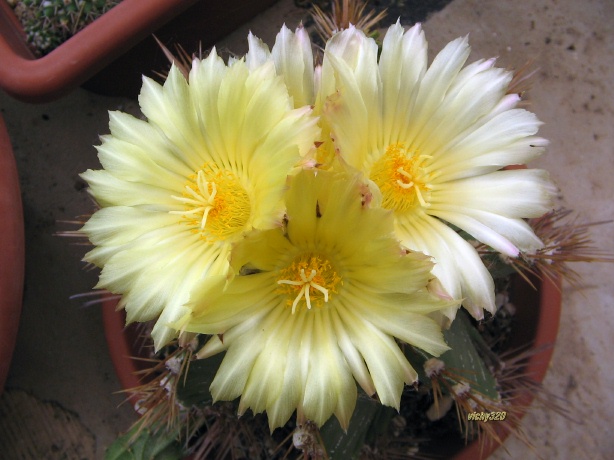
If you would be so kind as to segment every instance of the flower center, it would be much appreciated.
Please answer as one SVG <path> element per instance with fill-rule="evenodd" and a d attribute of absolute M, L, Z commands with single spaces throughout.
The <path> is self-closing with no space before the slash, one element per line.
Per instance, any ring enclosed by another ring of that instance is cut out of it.
<path fill-rule="evenodd" d="M 244 229 L 249 219 L 251 212 L 249 196 L 237 178 L 231 171 L 221 170 L 215 166 L 205 164 L 202 169 L 190 176 L 181 197 L 172 196 L 185 205 L 185 211 L 171 211 L 172 213 L 181 214 L 194 233 L 199 233 L 202 238 L 210 242 L 225 240 Z"/>
<path fill-rule="evenodd" d="M 332 267 L 328 260 L 319 256 L 308 253 L 297 257 L 290 266 L 281 270 L 277 284 L 280 285 L 279 292 L 288 296 L 287 305 L 292 307 L 292 314 L 295 313 L 299 304 L 310 310 L 312 306 L 321 307 L 330 300 L 331 293 L 337 293 L 337 287 L 342 281 L 340 277 Z"/>
<path fill-rule="evenodd" d="M 383 156 L 376 161 L 371 168 L 370 179 L 377 184 L 381 191 L 383 200 L 382 207 L 401 212 L 409 211 L 417 206 L 427 207 L 431 205 L 428 203 L 431 187 L 429 183 L 430 175 L 425 171 L 424 162 L 432 157 L 428 155 L 420 155 L 405 148 L 403 144 L 391 144 L 386 150 Z"/>

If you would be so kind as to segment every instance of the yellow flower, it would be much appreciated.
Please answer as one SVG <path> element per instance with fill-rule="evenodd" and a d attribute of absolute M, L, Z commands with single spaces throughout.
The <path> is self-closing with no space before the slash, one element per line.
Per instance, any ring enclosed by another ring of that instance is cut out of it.
<path fill-rule="evenodd" d="M 432 263 L 428 257 L 402 248 L 394 237 L 391 212 L 369 206 L 369 190 L 358 178 L 335 172 L 306 170 L 292 177 L 286 197 L 287 221 L 285 227 L 250 234 L 233 249 L 231 263 L 237 275 L 227 285 L 196 301 L 192 314 L 183 319 L 181 326 L 188 331 L 214 335 L 199 353 L 200 358 L 227 351 L 210 388 L 215 400 L 232 400 L 240 396 L 239 414 L 250 408 L 256 413 L 266 410 L 271 429 L 284 425 L 296 409 L 300 420 L 310 419 L 321 426 L 333 413 L 346 429 L 358 397 L 355 380 L 369 396 L 376 393 L 382 403 L 398 409 L 403 385 L 417 380 L 417 374 L 395 342 L 395 337 L 437 356 L 447 349 L 439 326 L 428 315 L 459 303 L 438 298 L 429 292 Z"/>
<path fill-rule="evenodd" d="M 283 78 L 293 102 L 294 107 L 298 108 L 307 105 L 314 105 L 316 90 L 314 60 L 311 43 L 307 31 L 300 25 L 294 33 L 284 25 L 277 34 L 275 43 L 271 51 L 264 42 L 250 32 L 248 39 L 249 50 L 245 58 L 249 68 L 254 69 L 270 61 L 274 63 L 277 74 Z"/>
<path fill-rule="evenodd" d="M 174 65 L 163 87 L 146 77 L 138 100 L 147 122 L 118 111 L 110 115 L 110 135 L 103 136 L 98 151 L 103 170 L 89 170 L 81 176 L 89 183 L 90 192 L 101 207 L 81 229 L 96 247 L 85 256 L 85 260 L 103 268 L 97 286 L 122 295 L 120 305 L 126 309 L 128 321 L 144 321 L 158 318 L 152 334 L 158 348 L 177 335 L 168 325 L 187 313 L 186 305 L 195 286 L 208 283 L 211 276 L 226 276 L 231 244 L 253 229 L 268 229 L 280 225 L 284 214 L 283 197 L 288 173 L 317 140 L 318 127 L 309 107 L 293 109 L 286 87 L 271 63 L 250 71 L 242 59 L 226 65 L 214 50 L 205 60 L 194 60 L 188 82 Z"/>
<path fill-rule="evenodd" d="M 434 256 L 435 262 L 434 272 L 452 297 L 464 299 L 463 305 L 477 318 L 483 318 L 483 308 L 491 312 L 495 309 L 493 281 L 473 246 L 458 234 L 454 226 L 505 255 L 515 257 L 521 252 L 532 252 L 542 247 L 542 243 L 523 219 L 540 216 L 551 209 L 555 188 L 544 170 L 501 171 L 504 166 L 525 163 L 539 156 L 548 142 L 536 136 L 540 123 L 532 113 L 515 107 L 520 97 L 506 94 L 512 74 L 494 67 L 494 60 L 478 61 L 464 67 L 470 51 L 466 38 L 457 39 L 447 45 L 427 68 L 427 44 L 419 24 L 406 31 L 397 23 L 388 29 L 379 59 L 377 44 L 353 27 L 337 34 L 327 44 L 322 71 L 322 82 L 335 81 L 335 92 L 330 91 L 323 112 L 343 162 L 364 173 L 381 190 L 382 206 L 394 212 L 396 235 L 404 246 Z M 450 309 L 446 314 L 453 319 L 456 310 Z"/>
<path fill-rule="evenodd" d="M 334 77 L 329 73 L 326 79 L 322 80 L 321 65 L 315 65 L 311 42 L 308 33 L 301 25 L 293 32 L 284 25 L 277 35 L 272 49 L 251 33 L 248 38 L 249 50 L 246 56 L 246 62 L 250 69 L 254 69 L 266 63 L 273 62 L 277 73 L 283 78 L 296 108 L 306 105 L 312 105 L 314 115 L 320 116 L 328 95 L 334 92 Z M 330 136 L 330 127 L 325 118 L 320 117 L 318 123 L 321 129 L 321 135 L 318 140 L 317 149 L 311 152 L 310 159 L 321 168 L 330 168 L 335 159 L 335 149 Z"/>

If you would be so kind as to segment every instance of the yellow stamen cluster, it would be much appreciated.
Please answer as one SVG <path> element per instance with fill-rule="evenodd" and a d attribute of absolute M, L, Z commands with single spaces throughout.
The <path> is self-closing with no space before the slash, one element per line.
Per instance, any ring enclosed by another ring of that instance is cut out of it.
<path fill-rule="evenodd" d="M 251 212 L 251 207 L 248 194 L 236 176 L 232 172 L 205 164 L 202 169 L 190 176 L 182 196 L 172 196 L 184 204 L 186 209 L 182 211 L 173 211 L 173 213 L 180 214 L 185 218 L 187 224 L 192 227 L 192 232 L 200 234 L 201 238 L 211 242 L 224 240 L 243 230 L 248 222 Z"/>
<path fill-rule="evenodd" d="M 428 155 L 421 155 L 406 148 L 401 144 L 391 144 L 380 158 L 371 167 L 370 179 L 377 184 L 382 194 L 382 207 L 400 212 L 408 211 L 417 206 L 429 207 L 428 199 L 431 188 L 429 182 L 430 176 L 425 170 L 425 162 L 432 157 Z"/>
<path fill-rule="evenodd" d="M 312 306 L 321 307 L 330 300 L 330 293 L 337 293 L 337 286 L 342 282 L 341 278 L 332 267 L 330 263 L 327 259 L 320 256 L 307 253 L 296 258 L 290 266 L 281 270 L 277 283 L 280 285 L 279 292 L 288 296 L 287 305 L 292 307 L 292 314 L 295 313 L 300 302 L 304 298 L 303 306 L 310 310 Z"/>

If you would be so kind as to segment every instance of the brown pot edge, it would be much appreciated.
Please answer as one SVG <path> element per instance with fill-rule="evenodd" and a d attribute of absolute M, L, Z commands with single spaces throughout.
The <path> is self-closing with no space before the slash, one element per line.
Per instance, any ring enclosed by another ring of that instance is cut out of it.
<path fill-rule="evenodd" d="M 562 279 L 550 279 L 545 277 L 540 281 L 539 290 L 539 304 L 538 325 L 531 349 L 543 349 L 529 358 L 525 370 L 526 374 L 532 376 L 533 380 L 539 383 L 543 382 L 551 361 L 559 328 L 562 303 Z M 507 431 L 499 430 L 499 435 L 502 443 L 491 442 L 483 446 L 477 441 L 469 443 L 461 452 L 454 456 L 454 460 L 485 460 L 501 446 L 511 433 Z M 533 398 L 525 398 L 524 401 L 528 407 Z M 527 284 L 526 288 L 531 289 Z M 526 415 L 526 411 L 522 416 Z"/>
<path fill-rule="evenodd" d="M 3 190 L 0 194 L 0 233 L 2 240 L 0 251 L 0 323 L 0 394 L 2 393 L 8 374 L 17 336 L 22 306 L 25 269 L 25 240 L 22 201 L 21 196 L 18 172 L 9 136 L 3 119 L 0 115 L 0 186 Z"/>
<path fill-rule="evenodd" d="M 47 55 L 37 59 L 28 50 L 24 33 L 11 8 L 4 0 L 0 1 L 0 60 L 3 64 L 0 68 L 0 87 L 12 96 L 25 102 L 48 102 L 58 98 L 85 81 L 140 41 L 193 4 L 198 0 L 125 0 L 79 32 Z"/>

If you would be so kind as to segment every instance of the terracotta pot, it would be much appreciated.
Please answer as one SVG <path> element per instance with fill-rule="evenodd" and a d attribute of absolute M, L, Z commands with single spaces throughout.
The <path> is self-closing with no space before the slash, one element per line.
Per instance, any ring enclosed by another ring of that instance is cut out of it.
<path fill-rule="evenodd" d="M 195 45 L 200 41 L 205 49 L 244 22 L 275 2 L 275 0 L 228 0 L 222 3 L 215 0 L 125 0 L 93 22 L 47 55 L 37 59 L 28 48 L 22 26 L 5 0 L 0 1 L 0 87 L 15 98 L 28 102 L 45 102 L 56 99 L 95 76 L 87 88 L 107 95 L 136 97 L 140 88 L 142 74 L 151 74 L 155 70 L 163 70 L 168 62 L 152 37 L 145 39 L 155 32 L 162 42 L 172 49 L 171 43 L 177 43 L 194 50 L 198 49 Z M 132 48 L 130 52 L 118 62 L 101 74 L 96 74 Z"/>
<path fill-rule="evenodd" d="M 275 3 L 278 0 L 226 0 L 222 2 L 218 0 L 198 0 L 191 7 L 155 32 L 155 36 L 171 51 L 175 52 L 176 46 L 180 46 L 191 55 L 201 50 L 205 53 L 219 40 Z M 127 97 L 136 99 L 142 87 L 142 75 L 155 76 L 155 72 L 163 71 L 169 67 L 168 60 L 152 36 L 141 42 L 82 85 L 87 89 L 100 94 Z"/>
<path fill-rule="evenodd" d="M 558 331 L 562 304 L 560 279 L 555 282 L 547 279 L 542 280 L 532 279 L 535 289 L 517 275 L 513 280 L 510 296 L 510 300 L 516 308 L 515 321 L 513 328 L 513 333 L 506 347 L 511 350 L 518 349 L 531 343 L 531 349 L 540 351 L 532 355 L 529 359 L 523 373 L 529 376 L 535 381 L 541 383 L 545 376 L 551 360 Z M 473 442 L 454 456 L 454 460 L 476 460 L 488 458 L 500 445 L 494 442 L 487 445 L 482 449 L 479 442 Z M 511 434 L 498 429 L 499 435 L 503 441 Z M 533 398 L 525 397 L 521 399 L 523 405 L 528 406 Z"/>
<path fill-rule="evenodd" d="M 532 344 L 531 348 L 543 350 L 530 358 L 523 372 L 528 373 L 536 382 L 542 382 L 547 372 L 558 330 L 561 307 L 561 290 L 560 282 L 532 279 L 533 287 L 517 275 L 513 280 L 509 299 L 517 308 L 512 338 L 507 347 L 514 349 L 527 344 Z M 137 339 L 139 335 L 134 325 L 124 328 L 125 318 L 123 312 L 116 311 L 116 300 L 108 300 L 103 305 L 103 318 L 106 336 L 114 367 L 123 388 L 134 388 L 140 384 L 140 379 L 134 374 L 148 364 L 130 358 L 136 356 L 142 356 Z M 457 460 L 470 460 L 485 459 L 500 446 L 496 443 L 486 446 L 482 452 L 478 442 L 474 442 L 464 447 L 460 439 L 446 444 L 441 453 L 436 453 L 446 459 L 451 455 Z M 503 440 L 509 433 L 500 433 Z M 527 398 L 523 401 L 528 405 L 531 401 Z"/>
<path fill-rule="evenodd" d="M 0 0 L 0 63 L 0 85 L 6 92 L 19 99 L 29 102 L 43 102 L 55 99 L 82 83 L 102 69 L 114 59 L 129 49 L 193 3 L 196 0 L 125 0 L 44 57 L 36 59 L 28 48 L 23 30 L 8 4 Z"/>
<path fill-rule="evenodd" d="M 24 246 L 24 230 L 22 206 L 18 175 L 9 137 L 2 117 L 0 117 L 0 285 L 0 393 L 2 392 L 9 369 L 17 335 L 22 304 L 25 253 Z"/>
<path fill-rule="evenodd" d="M 102 312 L 104 332 L 110 355 L 116 374 L 123 389 L 129 389 L 137 387 L 141 384 L 141 378 L 137 375 L 139 371 L 147 368 L 150 364 L 138 358 L 148 358 L 143 347 L 140 332 L 136 323 L 126 326 L 125 312 L 117 310 L 117 299 L 112 296 L 104 297 L 102 305 L 103 310 Z M 137 401 L 133 398 L 128 399 L 134 405 Z"/>

